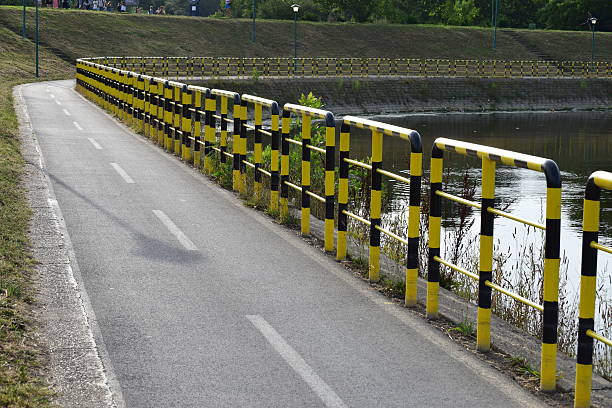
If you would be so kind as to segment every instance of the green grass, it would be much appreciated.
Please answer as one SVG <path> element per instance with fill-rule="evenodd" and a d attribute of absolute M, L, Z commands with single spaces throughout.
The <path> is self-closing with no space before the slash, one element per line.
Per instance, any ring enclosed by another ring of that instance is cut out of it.
<path fill-rule="evenodd" d="M 40 13 L 41 41 L 68 60 L 88 56 L 250 56 L 291 56 L 293 52 L 293 22 L 265 20 L 257 21 L 257 44 L 250 43 L 251 21 L 246 19 L 221 19 L 172 16 L 136 15 L 88 11 L 41 9 Z M 377 57 L 534 60 L 538 58 L 502 30 L 498 32 L 498 47 L 494 51 L 491 46 L 491 29 L 475 27 L 454 27 L 419 25 L 366 24 L 300 22 L 298 30 L 299 55 L 306 57 Z M 519 34 L 554 58 L 567 60 L 590 59 L 591 33 L 536 30 L 516 30 Z M 19 7 L 0 6 L 0 25 L 16 32 L 20 32 L 21 12 Z M 612 60 L 612 33 L 597 33 L 597 52 L 601 59 Z M 33 10 L 29 10 L 27 18 L 28 34 L 33 37 Z"/>
<path fill-rule="evenodd" d="M 475 327 L 473 322 L 467 320 L 463 320 L 465 321 L 460 322 L 458 326 L 448 329 L 451 331 L 455 331 L 463 334 L 464 335 L 474 337 L 476 334 L 476 327 Z"/>
<path fill-rule="evenodd" d="M 31 255 L 28 231 L 30 214 L 21 180 L 25 170 L 17 136 L 18 126 L 11 95 L 12 87 L 20 83 L 35 81 L 33 60 L 34 48 L 30 42 L 21 38 L 5 28 L 0 28 L 0 79 L 0 132 L 0 407 L 49 407 L 51 393 L 45 381 L 44 362 L 40 347 L 34 342 L 32 333 L 35 329 L 30 314 L 36 306 L 31 283 L 34 262 Z M 72 67 L 46 50 L 42 50 L 41 73 L 47 77 L 58 78 L 72 75 Z"/>
<path fill-rule="evenodd" d="M 511 368 L 518 373 L 524 376 L 531 376 L 539 378 L 540 376 L 540 372 L 532 368 L 529 364 L 525 358 L 519 357 L 509 357 L 508 361 Z"/>

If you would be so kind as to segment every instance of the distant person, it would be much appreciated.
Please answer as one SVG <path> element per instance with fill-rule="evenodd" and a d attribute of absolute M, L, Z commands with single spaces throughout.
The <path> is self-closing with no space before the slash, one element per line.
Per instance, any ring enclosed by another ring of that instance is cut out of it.
<path fill-rule="evenodd" d="M 231 17 L 231 0 L 225 0 L 224 11 L 226 16 Z"/>
<path fill-rule="evenodd" d="M 121 1 L 119 8 L 121 13 L 123 13 L 127 12 L 127 7 L 124 1 Z"/>
<path fill-rule="evenodd" d="M 111 1 L 109 0 L 107 1 L 106 1 L 105 5 L 107 13 L 108 12 L 112 12 L 113 10 L 113 6 Z"/>
<path fill-rule="evenodd" d="M 150 5 L 148 14 L 154 14 L 153 6 L 151 5 Z"/>

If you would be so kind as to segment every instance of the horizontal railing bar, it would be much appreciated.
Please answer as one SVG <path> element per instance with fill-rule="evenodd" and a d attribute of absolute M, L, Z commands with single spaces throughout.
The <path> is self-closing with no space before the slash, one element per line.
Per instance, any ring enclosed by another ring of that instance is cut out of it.
<path fill-rule="evenodd" d="M 369 226 L 371 225 L 371 222 L 368 220 L 350 212 L 345 210 L 343 210 L 342 213 L 348 216 L 365 224 Z"/>
<path fill-rule="evenodd" d="M 255 168 L 255 164 L 251 163 L 246 160 L 241 161 L 246 165 L 252 168 Z"/>
<path fill-rule="evenodd" d="M 247 129 L 251 130 L 255 129 L 255 126 L 253 125 L 249 125 L 251 124 L 244 123 L 244 125 Z"/>
<path fill-rule="evenodd" d="M 228 152 L 222 152 L 223 154 L 228 157 L 233 158 L 233 154 Z M 218 151 L 220 151 L 221 152 L 220 148 Z"/>
<path fill-rule="evenodd" d="M 611 248 L 595 242 L 593 240 L 590 244 L 590 247 L 596 249 L 612 254 L 612 248 Z"/>
<path fill-rule="evenodd" d="M 540 305 L 512 292 L 508 291 L 502 287 L 489 281 L 485 281 L 485 285 L 494 289 L 524 304 L 543 312 L 544 310 L 543 306 Z"/>
<path fill-rule="evenodd" d="M 527 220 L 514 216 L 513 215 L 508 213 L 491 207 L 487 207 L 487 211 L 494 214 L 507 218 L 512 220 L 544 230 L 546 230 L 546 226 L 542 224 L 537 223 Z"/>
<path fill-rule="evenodd" d="M 372 170 L 372 166 L 362 162 L 356 161 L 351 159 L 345 158 L 344 161 L 350 164 L 351 164 L 367 169 L 371 171 Z"/>
<path fill-rule="evenodd" d="M 242 100 L 256 104 L 262 105 L 270 108 L 275 101 L 268 99 L 263 98 L 252 95 L 247 94 L 243 94 L 241 98 Z"/>
<path fill-rule="evenodd" d="M 589 329 L 589 330 L 586 331 L 587 336 L 591 337 L 598 340 L 611 347 L 612 347 L 612 340 L 608 339 Z"/>
<path fill-rule="evenodd" d="M 285 139 L 287 142 L 301 146 L 303 145 L 303 143 L 299 141 L 289 138 L 285 138 Z"/>
<path fill-rule="evenodd" d="M 481 204 L 478 203 L 473 201 L 467 200 L 457 196 L 439 190 L 435 193 L 440 196 L 459 203 L 462 204 L 474 207 L 474 208 L 481 209 Z"/>
<path fill-rule="evenodd" d="M 221 120 L 222 118 L 222 116 L 221 115 L 213 114 L 213 117 L 216 119 Z"/>
<path fill-rule="evenodd" d="M 261 129 L 259 129 L 259 133 L 261 133 L 268 136 L 272 136 L 272 133 L 268 131 Z"/>
<path fill-rule="evenodd" d="M 220 148 L 214 147 L 212 147 L 212 149 L 220 153 L 222 152 Z"/>
<path fill-rule="evenodd" d="M 377 172 L 388 177 L 405 183 L 410 184 L 410 179 L 403 177 L 391 172 L 381 169 L 377 169 Z"/>
<path fill-rule="evenodd" d="M 408 245 L 408 241 L 405 239 L 397 235 L 392 232 L 385 229 L 378 225 L 376 225 L 375 228 L 380 231 L 389 236 L 397 240 L 406 245 Z"/>
<path fill-rule="evenodd" d="M 266 169 L 259 168 L 258 171 L 264 174 L 269 177 L 271 177 L 271 173 L 265 170 Z"/>
<path fill-rule="evenodd" d="M 306 191 L 306 194 L 314 198 L 319 201 L 324 203 L 326 199 L 316 194 L 311 191 L 307 190 L 309 191 Z"/>
<path fill-rule="evenodd" d="M 285 181 L 285 184 L 289 186 L 298 191 L 302 191 L 302 189 L 301 187 L 294 184 L 288 181 Z"/>
<path fill-rule="evenodd" d="M 313 116 L 325 119 L 330 112 L 323 110 L 294 104 L 286 103 L 283 108 L 283 109 L 291 111 L 297 113 L 304 114 L 308 116 Z"/>
<path fill-rule="evenodd" d="M 469 277 L 475 280 L 479 280 L 479 276 L 460 267 L 449 262 L 444 260 L 438 256 L 434 256 L 434 260 L 448 267 Z"/>
<path fill-rule="evenodd" d="M 312 150 L 322 153 L 326 153 L 325 149 L 320 148 L 312 145 L 307 145 L 307 149 L 308 147 L 311 151 Z"/>

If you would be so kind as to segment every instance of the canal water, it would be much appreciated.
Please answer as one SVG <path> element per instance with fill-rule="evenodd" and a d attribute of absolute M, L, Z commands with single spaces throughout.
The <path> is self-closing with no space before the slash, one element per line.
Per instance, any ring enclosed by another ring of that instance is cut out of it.
<path fill-rule="evenodd" d="M 371 117 L 375 120 L 416 130 L 421 134 L 423 142 L 425 175 L 428 175 L 430 154 L 434 138 L 442 137 L 480 144 L 551 159 L 557 163 L 562 173 L 562 252 L 567 259 L 569 293 L 577 293 L 580 272 L 582 205 L 585 184 L 590 174 L 598 169 L 612 172 L 612 112 L 538 112 L 531 113 L 439 114 Z M 496 197 L 500 205 L 516 216 L 543 223 L 545 218 L 546 182 L 542 173 L 498 165 L 496 180 Z M 511 261 L 522 254 L 512 253 L 525 249 L 525 244 L 540 240 L 539 235 L 513 221 L 498 217 L 495 221 L 495 236 L 500 251 L 507 251 Z M 445 167 L 444 190 L 457 194 L 459 185 L 467 173 L 470 182 L 480 185 L 481 164 L 479 159 L 465 158 L 453 153 L 445 153 Z M 384 137 L 384 168 L 406 174 L 409 167 L 409 143 L 400 139 Z M 602 192 L 601 233 L 600 242 L 612 246 L 612 192 Z M 354 129 L 351 136 L 351 155 L 355 158 L 370 156 L 370 132 Z M 391 210 L 399 214 L 407 205 L 408 186 L 391 181 Z M 599 282 L 610 289 L 612 276 L 612 257 L 600 251 Z M 478 212 L 473 212 L 475 221 L 472 233 L 478 234 Z M 480 198 L 480 191 L 477 187 L 475 200 Z M 612 291 L 608 289 L 607 298 Z"/>

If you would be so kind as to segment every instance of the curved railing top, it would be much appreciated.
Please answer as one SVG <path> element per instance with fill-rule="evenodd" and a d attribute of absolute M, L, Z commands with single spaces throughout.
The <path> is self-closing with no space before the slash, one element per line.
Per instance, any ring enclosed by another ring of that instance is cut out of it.
<path fill-rule="evenodd" d="M 348 115 L 343 118 L 343 122 L 347 124 L 356 126 L 360 128 L 366 128 L 370 130 L 380 132 L 389 136 L 395 136 L 410 141 L 412 152 L 422 152 L 422 146 L 420 134 L 414 130 L 393 125 L 388 124 L 381 122 Z"/>
<path fill-rule="evenodd" d="M 534 170 L 545 174 L 548 188 L 561 188 L 561 183 L 560 172 L 556 163 L 549 159 L 539 157 L 482 145 L 443 138 L 437 138 L 434 142 L 434 149 L 446 150 L 450 148 L 458 154 L 480 158 L 486 158 L 506 165 Z"/>
<path fill-rule="evenodd" d="M 283 107 L 283 109 L 292 112 L 314 117 L 325 119 L 327 127 L 335 127 L 335 118 L 333 113 L 329 111 L 290 103 L 286 103 Z"/>

